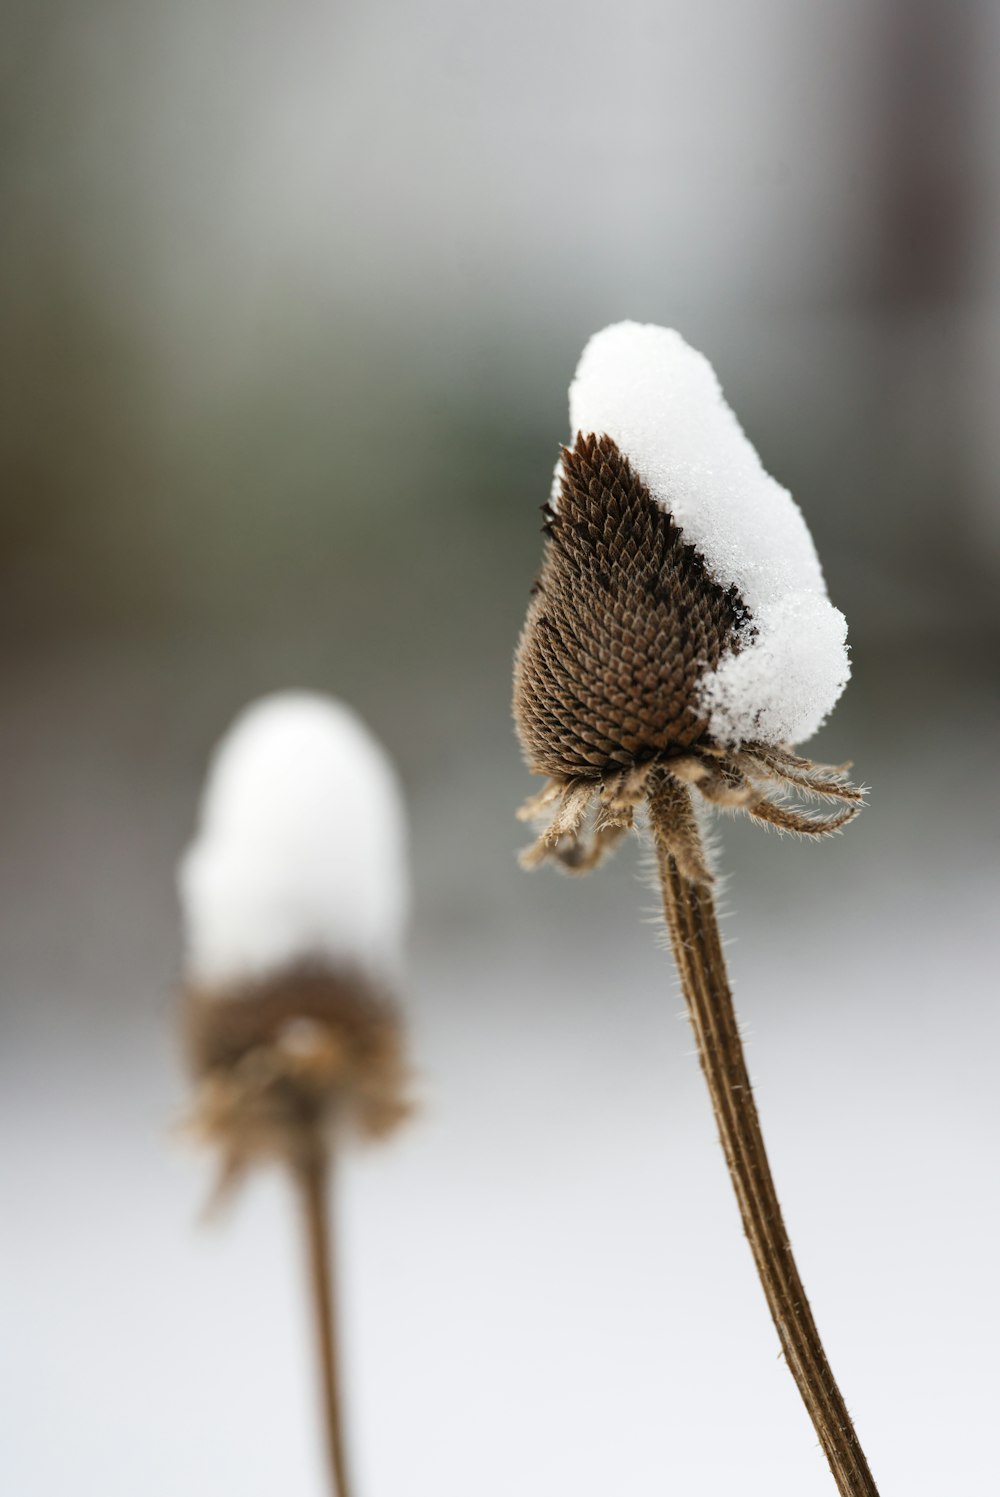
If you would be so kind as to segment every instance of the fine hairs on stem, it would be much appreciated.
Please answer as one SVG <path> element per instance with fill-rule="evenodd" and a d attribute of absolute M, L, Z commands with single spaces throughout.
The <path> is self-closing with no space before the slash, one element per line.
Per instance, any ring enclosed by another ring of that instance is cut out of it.
<path fill-rule="evenodd" d="M 253 705 L 237 722 L 214 756 L 198 833 L 180 868 L 180 888 L 187 938 L 187 970 L 181 1017 L 195 1091 L 191 1128 L 220 1158 L 216 1200 L 231 1191 L 250 1167 L 272 1161 L 286 1168 L 296 1190 L 304 1234 L 306 1276 L 315 1337 L 332 1497 L 354 1497 L 348 1471 L 334 1258 L 332 1168 L 349 1136 L 380 1140 L 394 1130 L 410 1113 L 404 1035 L 393 997 L 406 904 L 403 813 L 395 777 L 381 749 L 348 709 L 320 697 L 289 693 Z"/>
<path fill-rule="evenodd" d="M 828 1362 L 791 1249 L 762 1136 L 725 967 L 710 884 L 683 871 L 701 859 L 700 836 L 689 790 L 663 769 L 651 777 L 648 808 L 667 925 L 700 1058 L 742 1220 L 781 1345 L 841 1492 L 863 1497 L 876 1497 L 876 1488 L 847 1409 Z"/>
<path fill-rule="evenodd" d="M 864 796 L 843 771 L 799 757 L 789 746 L 811 735 L 835 703 L 847 679 L 846 624 L 829 602 L 811 539 L 791 497 L 769 478 L 730 410 L 708 363 L 671 330 L 625 323 L 596 334 L 582 357 L 570 394 L 572 446 L 563 450 L 545 523 L 546 549 L 515 660 L 514 715 L 527 764 L 548 783 L 519 813 L 541 829 L 521 860 L 530 868 L 550 858 L 572 873 L 589 871 L 632 828 L 637 808 L 646 805 L 672 948 L 743 1224 L 785 1357 L 842 1497 L 878 1497 L 876 1486 L 826 1357 L 792 1253 L 761 1134 L 719 938 L 709 869 L 693 804 L 695 793 L 711 806 L 744 813 L 767 826 L 817 840 L 836 833 L 860 812 Z M 820 813 L 787 801 L 787 795 L 831 806 Z"/>

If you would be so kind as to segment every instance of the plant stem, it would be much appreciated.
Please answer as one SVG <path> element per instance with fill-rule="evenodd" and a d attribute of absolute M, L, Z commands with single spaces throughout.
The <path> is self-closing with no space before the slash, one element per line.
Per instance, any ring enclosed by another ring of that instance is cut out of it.
<path fill-rule="evenodd" d="M 329 1465 L 334 1497 L 350 1497 L 341 1413 L 341 1391 L 338 1359 L 331 1235 L 329 1226 L 330 1208 L 330 1162 L 327 1150 L 318 1142 L 296 1160 L 293 1167 L 301 1198 L 307 1243 L 310 1290 L 321 1367 L 323 1411 Z"/>
<path fill-rule="evenodd" d="M 710 886 L 690 879 L 681 869 L 703 863 L 700 834 L 688 790 L 663 773 L 651 783 L 649 805 L 666 917 L 678 970 L 731 1179 L 767 1302 L 788 1364 L 829 1463 L 841 1497 L 879 1497 L 846 1406 L 830 1368 L 793 1257 L 765 1149 L 728 981 Z"/>

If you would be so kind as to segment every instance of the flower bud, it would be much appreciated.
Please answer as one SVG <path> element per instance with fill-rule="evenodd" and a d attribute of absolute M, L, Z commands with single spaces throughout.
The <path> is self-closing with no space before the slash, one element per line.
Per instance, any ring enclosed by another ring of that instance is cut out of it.
<path fill-rule="evenodd" d="M 178 879 L 188 948 L 183 1026 L 197 1089 L 193 1125 L 222 1155 L 222 1185 L 227 1188 L 251 1162 L 270 1157 L 298 1163 L 323 1153 L 329 1131 L 343 1123 L 371 1138 L 387 1134 L 408 1114 L 406 1048 L 392 993 L 400 968 L 400 947 L 408 901 L 403 804 L 395 774 L 383 750 L 349 708 L 319 696 L 298 693 L 273 696 L 249 707 L 225 736 L 211 763 L 197 837 L 182 861 Z"/>
<path fill-rule="evenodd" d="M 403 803 L 395 773 L 382 748 L 348 706 L 316 695 L 289 693 L 269 697 L 245 709 L 216 750 L 205 789 L 198 835 L 181 863 L 179 885 L 185 923 L 189 979 L 202 987 L 225 988 L 264 978 L 289 967 L 310 965 L 363 974 L 377 981 L 395 978 L 399 971 L 401 942 L 408 904 Z"/>
<path fill-rule="evenodd" d="M 698 743 L 737 750 L 744 742 L 774 745 L 801 741 L 816 731 L 845 686 L 849 671 L 844 618 L 827 599 L 822 572 L 804 520 L 789 493 L 768 476 L 728 405 L 708 361 L 672 330 L 623 322 L 594 335 L 585 349 L 570 391 L 572 446 L 563 451 L 547 516 L 546 556 L 517 653 L 514 712 L 530 767 L 557 778 L 592 777 L 689 750 Z"/>

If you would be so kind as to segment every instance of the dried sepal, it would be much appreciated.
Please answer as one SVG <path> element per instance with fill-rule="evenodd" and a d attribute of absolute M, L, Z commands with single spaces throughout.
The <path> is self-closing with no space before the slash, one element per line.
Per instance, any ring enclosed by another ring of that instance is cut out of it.
<path fill-rule="evenodd" d="M 554 779 L 548 782 L 541 793 L 529 799 L 518 811 L 518 819 L 537 822 L 548 818 L 536 841 L 520 854 L 522 867 L 530 869 L 550 858 L 571 873 L 584 873 L 596 867 L 634 825 L 635 808 L 645 799 L 647 777 L 653 765 L 647 763 L 598 780 L 577 778 L 562 782 Z"/>
<path fill-rule="evenodd" d="M 301 969 L 235 992 L 189 988 L 183 996 L 184 1031 L 196 1088 L 188 1129 L 200 1140 L 218 1149 L 221 1175 L 215 1198 L 228 1192 L 251 1165 L 277 1159 L 294 1165 L 313 1155 L 330 1135 L 343 1130 L 369 1140 L 385 1137 L 409 1116 L 412 1109 L 403 1030 L 395 1005 L 364 981 L 321 970 Z"/>
<path fill-rule="evenodd" d="M 722 808 L 741 810 L 755 820 L 781 830 L 815 838 L 834 834 L 856 817 L 864 804 L 864 791 L 845 778 L 845 766 L 836 767 L 814 764 L 781 748 L 753 744 L 731 752 L 704 745 L 693 758 L 696 769 L 688 779 L 707 801 Z M 814 814 L 774 798 L 790 789 L 813 797 L 842 803 L 843 809 L 831 815 Z M 685 778 L 685 764 L 670 766 L 678 778 Z"/>
<path fill-rule="evenodd" d="M 863 804 L 865 792 L 864 788 L 853 785 L 846 776 L 851 766 L 849 762 L 834 766 L 815 763 L 780 747 L 758 744 L 747 748 L 738 757 L 738 763 L 752 773 L 762 773 L 816 798 Z"/>
<path fill-rule="evenodd" d="M 688 753 L 649 761 L 600 780 L 582 779 L 550 780 L 539 794 L 531 798 L 517 813 L 522 820 L 546 821 L 536 841 L 520 855 L 522 866 L 530 869 L 551 858 L 570 872 L 585 872 L 595 867 L 633 825 L 636 808 L 649 797 L 665 794 L 663 784 L 695 791 L 708 803 L 721 809 L 745 813 L 758 822 L 795 834 L 816 838 L 836 833 L 861 811 L 865 791 L 844 779 L 845 766 L 818 765 L 771 746 L 751 745 L 732 752 L 704 743 Z M 699 884 L 712 881 L 702 858 L 691 850 L 701 843 L 697 834 L 681 838 L 673 855 L 687 878 Z M 831 815 L 818 815 L 777 800 L 789 787 L 817 798 L 841 802 L 844 808 Z"/>

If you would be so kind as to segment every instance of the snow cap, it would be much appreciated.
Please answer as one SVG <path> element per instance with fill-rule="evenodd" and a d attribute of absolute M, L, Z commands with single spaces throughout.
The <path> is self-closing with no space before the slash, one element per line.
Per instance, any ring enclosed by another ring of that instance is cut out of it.
<path fill-rule="evenodd" d="M 726 656 L 701 682 L 701 703 L 716 741 L 731 746 L 747 741 L 802 743 L 816 731 L 838 699 L 849 677 L 845 618 L 829 601 L 816 551 L 802 515 L 789 492 L 768 475 L 725 398 L 711 364 L 673 329 L 622 321 L 595 334 L 584 348 L 570 391 L 570 432 L 609 436 L 704 560 L 710 576 L 725 587 L 734 585 L 751 615 L 739 653 Z M 552 503 L 558 504 L 558 469 Z"/>
<path fill-rule="evenodd" d="M 272 695 L 248 706 L 239 716 L 214 752 L 202 801 L 198 833 L 179 864 L 178 883 L 185 928 L 188 980 L 207 988 L 239 987 L 301 964 L 314 963 L 391 981 L 398 971 L 408 900 L 405 815 L 399 783 L 386 753 L 350 708 L 324 696 L 297 692 Z"/>

